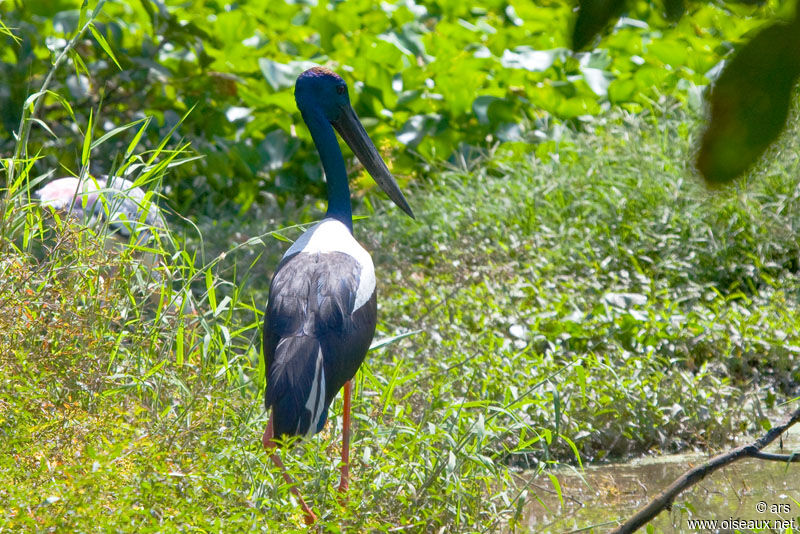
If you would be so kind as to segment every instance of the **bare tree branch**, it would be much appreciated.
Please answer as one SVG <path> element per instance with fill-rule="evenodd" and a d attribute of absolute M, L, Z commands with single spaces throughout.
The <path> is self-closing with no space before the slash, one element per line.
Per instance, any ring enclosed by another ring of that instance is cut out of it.
<path fill-rule="evenodd" d="M 780 454 L 766 453 L 758 451 L 750 455 L 754 458 L 765 460 L 783 462 L 800 462 L 800 454 L 796 453 L 790 454 Z"/>
<path fill-rule="evenodd" d="M 800 420 L 800 408 L 798 408 L 780 424 L 771 429 L 762 437 L 752 443 L 746 444 L 714 457 L 702 464 L 686 472 L 660 494 L 611 534 L 626 534 L 634 532 L 654 518 L 662 511 L 669 508 L 680 493 L 720 468 L 740 459 L 748 457 L 780 461 L 800 461 L 800 455 L 783 455 L 762 453 L 761 450 Z"/>

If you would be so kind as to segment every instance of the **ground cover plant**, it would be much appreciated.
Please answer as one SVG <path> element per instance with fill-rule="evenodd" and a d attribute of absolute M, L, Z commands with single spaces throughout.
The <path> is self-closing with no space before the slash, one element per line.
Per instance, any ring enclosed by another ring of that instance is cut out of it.
<path fill-rule="evenodd" d="M 356 227 L 383 271 L 380 337 L 422 330 L 373 352 L 359 377 L 355 407 L 355 481 L 347 506 L 339 505 L 331 489 L 338 473 L 329 460 L 337 435 L 333 431 L 292 450 L 289 464 L 327 525 L 386 530 L 394 526 L 493 530 L 510 522 L 531 493 L 510 482 L 509 468 L 543 468 L 555 460 L 574 464 L 614 456 L 724 445 L 735 435 L 758 430 L 759 416 L 796 393 L 797 324 L 791 303 L 797 294 L 795 229 L 798 197 L 792 183 L 798 166 L 792 145 L 744 192 L 711 196 L 667 156 L 688 152 L 691 118 L 609 116 L 594 132 L 570 137 L 552 160 L 498 154 L 472 170 L 443 170 L 438 184 L 414 190 L 421 222 L 403 226 L 380 208 Z M 265 283 L 232 281 L 211 276 L 202 324 L 156 325 L 143 318 L 123 320 L 116 310 L 88 297 L 99 282 L 74 266 L 96 269 L 86 257 L 67 268 L 71 257 L 92 252 L 92 244 L 63 245 L 36 264 L 23 253 L 5 254 L 4 299 L 18 304 L 2 306 L 4 332 L 20 332 L 3 346 L 3 498 L 11 511 L 3 519 L 5 528 L 85 527 L 99 522 L 109 528 L 171 529 L 185 523 L 208 529 L 271 529 L 300 519 L 286 489 L 260 450 L 263 375 L 254 340 Z M 125 272 L 106 280 L 108 300 L 122 302 L 131 278 Z M 253 260 L 245 247 L 231 253 L 224 273 Z M 230 298 L 211 306 L 215 286 L 237 287 Z M 48 284 L 45 273 L 66 273 L 67 280 Z M 158 332 L 159 342 L 142 343 L 142 332 Z M 279 254 L 280 244 L 272 239 L 267 248 Z"/>
<path fill-rule="evenodd" d="M 288 452 L 286 463 L 321 516 L 321 528 L 333 530 L 439 530 L 473 532 L 516 528 L 536 490 L 513 477 L 527 467 L 532 479 L 549 476 L 549 467 L 694 448 L 723 448 L 734 436 L 757 432 L 781 403 L 798 395 L 798 245 L 797 130 L 793 126 L 759 168 L 732 189 L 711 193 L 695 180 L 688 162 L 702 126 L 676 81 L 671 95 L 597 111 L 595 118 L 563 122 L 554 114 L 520 118 L 520 136 L 500 145 L 485 142 L 446 161 L 423 151 L 426 176 L 408 187 L 418 222 L 408 222 L 378 195 L 358 190 L 356 235 L 373 254 L 380 277 L 379 343 L 358 375 L 355 395 L 354 478 L 347 502 L 340 503 L 334 491 L 340 407 L 336 400 L 328 431 Z M 100 228 L 85 228 L 65 218 L 58 220 L 29 200 L 31 190 L 53 175 L 125 168 L 145 187 L 165 194 L 164 206 L 184 206 L 181 192 L 215 174 L 172 183 L 198 161 L 183 137 L 209 115 L 203 107 L 176 107 L 174 121 L 131 116 L 119 123 L 112 110 L 64 92 L 59 70 L 50 87 L 60 94 L 41 99 L 44 122 L 3 149 L 5 182 L 0 238 L 0 504 L 0 528 L 10 530 L 155 530 L 271 531 L 301 525 L 297 504 L 261 449 L 263 375 L 258 332 L 271 267 L 303 224 L 323 215 L 317 202 L 302 204 L 270 195 L 247 211 L 231 204 L 191 215 L 196 225 L 171 215 L 172 227 L 148 248 L 161 258 L 154 274 L 139 265 L 136 247 L 108 250 Z M 68 43 L 102 57 L 128 61 L 112 41 L 109 54 L 96 38 Z M 402 123 L 384 123 L 387 150 Z M 75 154 L 50 167 L 53 155 L 74 146 Z M 481 125 L 482 107 L 467 108 L 461 112 Z M 169 32 L 196 31 L 169 25 L 169 11 L 158 13 Z M 270 115 L 292 126 L 295 109 Z M 198 313 L 180 307 L 188 289 Z M 217 150 L 227 158 L 232 147 L 223 135 Z M 291 158 L 312 167 L 298 147 Z M 415 14 L 415 4 L 403 4 L 396 11 Z M 320 8 L 306 6 L 309 22 Z M 395 151 L 398 168 L 408 154 Z M 171 66 L 194 64 L 186 56 Z"/>

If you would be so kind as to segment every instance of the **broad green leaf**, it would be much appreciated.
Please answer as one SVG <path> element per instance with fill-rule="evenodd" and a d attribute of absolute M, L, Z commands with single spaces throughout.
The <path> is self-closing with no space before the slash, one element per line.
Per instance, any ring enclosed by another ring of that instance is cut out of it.
<path fill-rule="evenodd" d="M 573 50 L 580 50 L 584 48 L 614 20 L 618 17 L 625 5 L 625 0 L 579 0 L 579 9 L 573 30 L 572 39 L 572 46 Z"/>
<path fill-rule="evenodd" d="M 784 128 L 789 111 L 791 99 L 800 71 L 800 16 L 790 24 L 780 23 L 767 27 L 741 48 L 736 55 L 725 67 L 708 98 L 710 106 L 710 118 L 708 127 L 703 135 L 696 162 L 697 168 L 709 184 L 720 184 L 728 182 L 741 175 L 751 167 Z"/>
<path fill-rule="evenodd" d="M 547 70 L 558 59 L 562 59 L 566 56 L 564 49 L 537 50 L 529 46 L 522 46 L 518 46 L 510 50 L 505 50 L 501 59 L 502 65 L 507 68 L 519 69 L 523 69 L 534 72 L 541 72 Z"/>
<path fill-rule="evenodd" d="M 317 63 L 306 61 L 291 61 L 286 64 L 280 63 L 267 58 L 259 58 L 258 64 L 265 79 L 274 91 L 293 87 L 297 78 L 301 73 L 310 68 L 317 65 Z"/>
<path fill-rule="evenodd" d="M 686 0 L 663 0 L 665 11 L 665 15 L 668 20 L 675 21 L 679 20 L 684 14 L 686 10 Z"/>
<path fill-rule="evenodd" d="M 412 148 L 418 146 L 426 136 L 435 135 L 442 123 L 442 116 L 433 114 L 429 115 L 418 115 L 410 117 L 397 136 L 397 140 L 403 144 Z"/>

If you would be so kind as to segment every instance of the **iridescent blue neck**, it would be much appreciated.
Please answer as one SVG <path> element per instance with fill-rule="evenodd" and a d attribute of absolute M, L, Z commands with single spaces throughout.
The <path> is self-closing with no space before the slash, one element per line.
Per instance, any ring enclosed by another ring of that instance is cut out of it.
<path fill-rule="evenodd" d="M 333 127 L 321 111 L 310 111 L 301 113 L 310 131 L 321 160 L 327 181 L 328 208 L 326 216 L 337 219 L 347 226 L 352 233 L 353 229 L 350 193 L 347 177 L 345 163 Z"/>

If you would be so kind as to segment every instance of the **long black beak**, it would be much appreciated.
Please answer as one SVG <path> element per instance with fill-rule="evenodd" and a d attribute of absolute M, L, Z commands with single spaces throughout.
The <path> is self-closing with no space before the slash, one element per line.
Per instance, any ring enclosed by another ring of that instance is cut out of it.
<path fill-rule="evenodd" d="M 384 190 L 391 200 L 407 214 L 414 219 L 413 212 L 399 187 L 376 148 L 368 136 L 360 121 L 351 106 L 344 106 L 339 119 L 332 123 L 334 127 L 361 162 L 379 186 Z"/>

